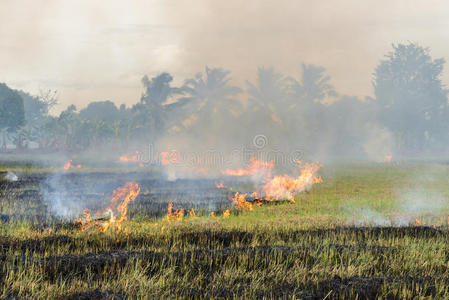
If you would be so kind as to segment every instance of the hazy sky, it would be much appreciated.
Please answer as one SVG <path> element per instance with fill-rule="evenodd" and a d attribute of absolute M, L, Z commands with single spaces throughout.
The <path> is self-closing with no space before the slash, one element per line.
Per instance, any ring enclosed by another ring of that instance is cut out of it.
<path fill-rule="evenodd" d="M 82 109 L 89 101 L 109 99 L 117 103 L 133 104 L 139 100 L 141 89 L 140 79 L 145 74 L 152 76 L 164 71 L 172 72 L 177 83 L 203 70 L 205 65 L 222 67 L 231 70 L 235 82 L 244 87 L 244 79 L 253 79 L 258 66 L 274 66 L 277 70 L 298 77 L 302 62 L 322 65 L 327 69 L 337 90 L 343 94 L 362 96 L 372 94 L 371 80 L 374 68 L 393 43 L 412 41 L 431 48 L 432 56 L 449 59 L 449 1 L 377 0 L 324 0 L 318 1 L 280 0 L 274 1 L 252 0 L 241 1 L 233 0 L 146 0 L 119 1 L 65 0 L 0 0 L 0 82 L 5 82 L 11 87 L 35 93 L 42 89 L 57 89 L 59 94 L 60 110 L 73 103 Z M 449 83 L 447 71 L 443 79 Z"/>

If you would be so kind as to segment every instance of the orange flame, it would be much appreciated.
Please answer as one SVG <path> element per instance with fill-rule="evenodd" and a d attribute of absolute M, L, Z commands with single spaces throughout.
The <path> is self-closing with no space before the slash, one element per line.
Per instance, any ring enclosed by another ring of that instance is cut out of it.
<path fill-rule="evenodd" d="M 231 199 L 231 200 L 238 208 L 239 209 L 243 210 L 252 211 L 254 206 L 259 206 L 262 204 L 261 201 L 263 199 L 258 199 L 256 194 L 255 192 L 251 193 L 251 196 L 254 200 L 251 202 L 247 200 L 247 195 L 246 193 L 242 193 L 236 192 L 232 198 Z"/>
<path fill-rule="evenodd" d="M 223 184 L 223 181 L 220 181 L 220 183 L 215 183 L 216 187 L 220 189 L 222 188 L 227 189 L 231 191 L 232 191 L 232 188 L 227 186 Z"/>
<path fill-rule="evenodd" d="M 173 203 L 170 202 L 168 205 L 167 213 L 166 217 L 167 221 L 172 221 L 176 220 L 178 221 L 182 221 L 184 216 L 184 209 L 182 208 L 178 210 L 173 210 Z"/>
<path fill-rule="evenodd" d="M 197 218 L 196 214 L 193 208 L 192 209 L 188 211 L 188 213 L 189 217 L 193 219 Z"/>
<path fill-rule="evenodd" d="M 109 220 L 107 220 L 101 224 L 99 230 L 104 233 L 110 226 L 114 226 L 118 231 L 121 231 L 121 225 L 127 218 L 126 214 L 128 209 L 128 204 L 136 199 L 140 192 L 140 188 L 138 184 L 134 182 L 127 182 L 124 186 L 120 187 L 113 191 L 113 193 L 110 205 L 104 210 L 96 213 L 96 215 L 103 215 L 106 213 L 110 214 Z M 91 213 L 89 209 L 84 209 L 84 218 L 76 220 L 81 224 L 81 230 L 85 229 L 87 225 L 91 224 L 93 222 L 98 223 L 97 220 L 91 218 Z M 114 210 L 118 211 L 120 215 L 118 219 L 114 216 L 113 212 Z"/>
<path fill-rule="evenodd" d="M 207 175 L 209 173 L 209 169 L 205 167 L 196 167 L 194 170 L 195 173 L 199 175 Z"/>
<path fill-rule="evenodd" d="M 421 219 L 417 218 L 415 220 L 418 226 L 421 226 Z"/>
<path fill-rule="evenodd" d="M 159 160 L 162 166 L 166 166 L 175 165 L 180 166 L 182 162 L 185 166 L 189 166 L 191 172 L 200 175 L 207 175 L 210 170 L 210 166 L 208 162 L 203 160 L 201 157 L 196 157 L 193 159 L 188 161 L 184 160 L 181 154 L 178 150 L 174 149 L 169 149 L 168 151 L 162 152 L 155 156 L 155 159 L 159 158 Z"/>
<path fill-rule="evenodd" d="M 301 161 L 297 161 L 300 168 L 300 172 L 297 178 L 284 174 L 271 177 L 271 171 L 273 168 L 273 161 L 268 162 L 259 161 L 252 157 L 250 163 L 246 169 L 228 170 L 222 171 L 222 174 L 233 176 L 240 176 L 256 174 L 263 174 L 262 181 L 266 182 L 263 186 L 261 190 L 253 192 L 250 196 L 254 200 L 251 202 L 247 200 L 247 194 L 236 192 L 231 200 L 236 204 L 239 209 L 252 210 L 254 205 L 261 205 L 262 201 L 273 201 L 281 199 L 288 199 L 294 203 L 294 196 L 298 193 L 303 191 L 313 184 L 322 182 L 322 177 L 315 175 L 322 166 L 318 163 L 302 163 Z M 224 188 L 232 191 L 232 189 L 221 182 L 216 184 L 216 188 Z"/>
<path fill-rule="evenodd" d="M 132 154 L 120 156 L 120 161 L 125 162 L 138 162 L 139 160 L 139 151 L 135 151 L 135 154 Z"/>
<path fill-rule="evenodd" d="M 220 172 L 224 175 L 233 176 L 243 176 L 254 175 L 265 176 L 266 178 L 270 178 L 272 169 L 273 169 L 274 163 L 273 161 L 267 162 L 259 160 L 258 161 L 255 157 L 251 157 L 250 159 L 250 163 L 248 165 L 245 169 L 241 169 L 241 168 L 235 170 L 229 169 L 223 170 Z"/>
<path fill-rule="evenodd" d="M 303 191 L 309 186 L 313 185 L 313 184 L 322 182 L 322 178 L 320 176 L 316 176 L 316 172 L 322 167 L 318 164 L 310 163 L 305 163 L 303 167 L 301 167 L 300 173 L 297 178 L 293 178 L 287 175 L 276 176 L 267 183 L 264 187 L 265 197 L 269 200 L 276 200 L 286 198 L 293 202 L 295 194 Z M 301 162 L 297 163 L 301 166 Z"/>
<path fill-rule="evenodd" d="M 385 158 L 387 163 L 390 164 L 391 164 L 392 160 L 392 155 L 386 155 Z"/>
<path fill-rule="evenodd" d="M 78 169 L 82 168 L 82 165 L 81 164 L 75 165 L 72 164 L 72 160 L 70 160 L 63 165 L 63 169 L 66 170 L 73 168 L 78 168 Z"/>
<path fill-rule="evenodd" d="M 160 155 L 161 164 L 163 165 L 167 165 L 179 163 L 181 161 L 179 152 L 176 150 L 173 149 L 165 152 L 161 152 Z"/>
<path fill-rule="evenodd" d="M 84 217 L 77 220 L 81 225 L 81 226 L 80 230 L 83 231 L 86 229 L 87 223 L 88 225 L 91 221 L 91 214 L 89 210 L 88 209 L 84 209 L 83 216 Z"/>
<path fill-rule="evenodd" d="M 203 160 L 201 157 L 197 157 L 193 162 L 194 164 L 193 168 L 193 172 L 199 175 L 206 175 L 209 173 L 210 167 L 210 166 L 207 160 Z"/>

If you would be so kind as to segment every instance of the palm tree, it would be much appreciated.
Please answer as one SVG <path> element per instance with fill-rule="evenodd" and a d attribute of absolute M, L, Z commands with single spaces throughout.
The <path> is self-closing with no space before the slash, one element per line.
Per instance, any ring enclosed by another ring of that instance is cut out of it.
<path fill-rule="evenodd" d="M 325 121 L 327 110 L 325 103 L 329 98 L 337 97 L 338 95 L 330 83 L 330 76 L 325 75 L 325 68 L 319 66 L 302 64 L 301 71 L 301 80 L 299 81 L 293 78 L 288 78 L 289 98 L 288 102 L 289 114 L 288 120 L 289 127 L 302 132 L 296 136 L 302 137 L 303 141 L 298 141 L 300 144 L 309 145 L 313 148 L 319 147 L 319 143 L 323 140 L 318 137 L 329 130 L 324 127 L 330 123 Z"/>
<path fill-rule="evenodd" d="M 272 68 L 259 67 L 257 73 L 257 78 L 255 83 L 247 82 L 247 91 L 249 96 L 247 109 L 240 118 L 246 129 L 245 133 L 250 135 L 245 138 L 246 142 L 256 135 L 263 134 L 268 138 L 268 142 L 273 145 L 279 143 L 278 139 L 281 138 L 285 123 L 285 116 L 287 109 L 286 100 L 288 99 L 287 80 L 285 76 L 277 72 Z"/>
<path fill-rule="evenodd" d="M 301 101 L 292 103 L 293 107 L 303 103 L 304 101 L 309 103 L 316 102 L 320 102 L 328 97 L 337 97 L 338 95 L 330 83 L 330 76 L 324 75 L 325 68 L 320 66 L 312 65 L 308 65 L 302 64 L 301 77 L 301 81 L 298 81 L 293 78 L 289 78 L 289 87 L 292 91 L 296 99 Z"/>
<path fill-rule="evenodd" d="M 247 90 L 250 97 L 249 109 L 255 113 L 261 113 L 262 110 L 265 110 L 271 118 L 281 119 L 284 111 L 285 103 L 287 96 L 287 80 L 282 74 L 275 72 L 273 68 L 269 68 L 259 67 L 257 75 L 257 82 L 254 84 L 247 82 L 248 89 Z"/>
<path fill-rule="evenodd" d="M 222 117 L 229 118 L 232 112 L 237 112 L 241 109 L 241 105 L 234 97 L 240 93 L 241 89 L 235 86 L 229 84 L 230 79 L 229 74 L 231 73 L 220 68 L 212 68 L 206 67 L 205 72 L 205 76 L 199 72 L 193 79 L 188 79 L 185 83 L 184 90 L 189 95 L 182 99 L 188 103 L 186 104 L 188 113 L 197 115 L 199 119 L 211 124 L 212 122 L 217 120 L 217 117 Z"/>
<path fill-rule="evenodd" d="M 143 77 L 142 82 L 144 89 L 140 102 L 133 107 L 133 118 L 134 128 L 139 132 L 150 138 L 154 139 L 161 134 L 169 125 L 171 118 L 167 102 L 171 96 L 184 93 L 182 88 L 171 87 L 171 83 L 174 77 L 167 73 L 163 73 L 150 79 L 146 76 Z"/>

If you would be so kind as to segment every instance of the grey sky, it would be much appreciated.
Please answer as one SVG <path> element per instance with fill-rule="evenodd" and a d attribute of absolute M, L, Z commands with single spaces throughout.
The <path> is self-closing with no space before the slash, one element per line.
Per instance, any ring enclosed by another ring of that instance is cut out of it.
<path fill-rule="evenodd" d="M 396 1 L 346 0 L 322 1 L 204 0 L 178 1 L 172 0 L 95 1 L 87 0 L 0 0 L 0 80 L 13 87 L 35 93 L 40 89 L 54 88 L 59 91 L 60 110 L 73 102 L 80 109 L 90 101 L 110 99 L 117 103 L 131 104 L 137 102 L 141 92 L 140 79 L 144 74 L 153 75 L 165 71 L 172 73 L 178 83 L 204 69 L 205 65 L 223 67 L 230 70 L 236 83 L 243 86 L 245 79 L 253 79 L 258 65 L 272 66 L 288 75 L 297 76 L 302 62 L 318 64 L 326 67 L 338 91 L 343 94 L 362 96 L 372 94 L 371 79 L 375 66 L 385 53 L 391 49 L 391 43 L 414 41 L 431 48 L 433 57 L 449 58 L 449 2 L 429 0 L 425 1 L 402 0 Z M 445 71 L 444 81 L 449 84 L 449 77 Z"/>

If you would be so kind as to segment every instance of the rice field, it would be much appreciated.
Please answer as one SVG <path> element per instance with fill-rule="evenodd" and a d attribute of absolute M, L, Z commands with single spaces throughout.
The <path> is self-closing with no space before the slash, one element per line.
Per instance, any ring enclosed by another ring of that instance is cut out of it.
<path fill-rule="evenodd" d="M 449 264 L 448 224 L 449 208 L 449 165 L 429 162 L 392 164 L 352 163 L 326 165 L 319 171 L 324 181 L 295 196 L 295 203 L 285 202 L 264 203 L 251 211 L 239 210 L 230 202 L 228 192 L 215 189 L 215 180 L 185 179 L 167 181 L 145 171 L 85 170 L 56 174 L 45 169 L 16 170 L 19 181 L 0 180 L 0 298 L 108 299 L 201 298 L 294 298 L 302 299 L 379 298 L 403 299 L 412 298 L 448 298 Z M 70 201 L 93 209 L 109 199 L 113 189 L 127 181 L 138 182 L 141 190 L 135 201 L 129 204 L 128 217 L 119 232 L 111 228 L 102 233 L 93 226 L 82 231 L 77 220 L 55 217 L 54 211 L 59 206 L 48 202 L 49 198 L 68 197 Z M 165 216 L 169 202 L 174 210 L 185 209 L 183 217 L 169 218 Z M 247 183 L 230 182 L 237 191 Z"/>

